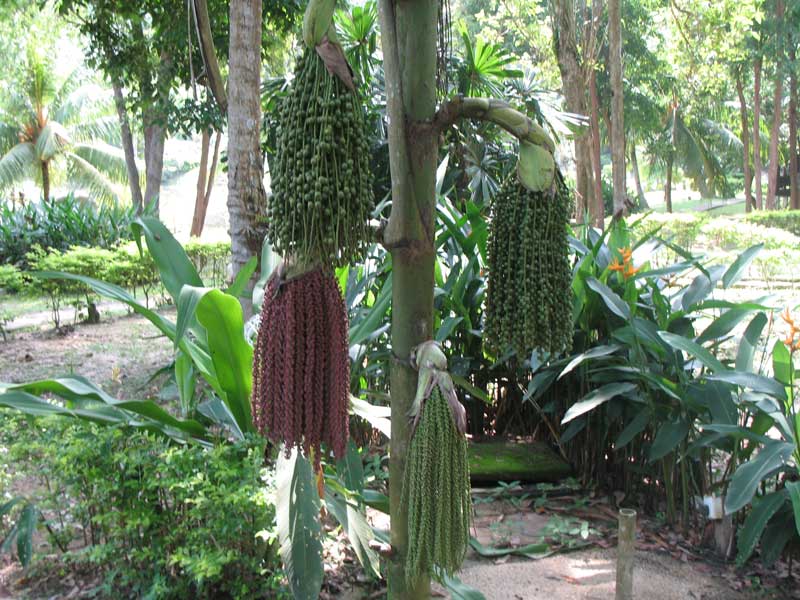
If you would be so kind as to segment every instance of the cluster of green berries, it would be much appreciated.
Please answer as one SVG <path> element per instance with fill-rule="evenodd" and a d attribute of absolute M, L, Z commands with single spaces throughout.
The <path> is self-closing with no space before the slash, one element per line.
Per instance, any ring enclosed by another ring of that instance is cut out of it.
<path fill-rule="evenodd" d="M 315 49 L 307 49 L 297 60 L 294 81 L 279 109 L 279 123 L 276 158 L 271 170 L 273 195 L 270 200 L 267 213 L 269 240 L 279 254 L 296 256 L 307 263 L 318 262 L 332 266 L 345 264 L 362 255 L 368 238 L 369 219 L 374 206 L 369 158 L 370 154 L 363 112 L 356 93 L 348 89 L 340 79 L 330 73 Z"/>
<path fill-rule="evenodd" d="M 489 348 L 501 353 L 510 347 L 522 357 L 527 357 L 534 349 L 554 354 L 568 350 L 571 345 L 573 328 L 572 319 L 571 269 L 569 259 L 568 222 L 572 204 L 571 195 L 561 175 L 557 171 L 553 190 L 533 192 L 524 187 L 514 174 L 505 182 L 492 201 L 489 245 L 487 302 L 484 339 Z"/>

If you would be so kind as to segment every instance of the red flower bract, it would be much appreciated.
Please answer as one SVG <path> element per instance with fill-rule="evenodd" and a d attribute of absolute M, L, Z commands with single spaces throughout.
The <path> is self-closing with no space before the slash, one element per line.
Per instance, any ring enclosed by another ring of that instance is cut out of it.
<path fill-rule="evenodd" d="M 265 293 L 258 336 L 254 355 L 252 413 L 256 428 L 275 444 L 283 442 L 288 450 L 293 446 L 301 447 L 307 456 L 312 448 L 315 462 L 319 462 L 322 442 L 337 456 L 344 456 L 348 435 L 349 372 L 347 312 L 337 282 L 331 273 L 316 269 L 285 281 L 278 272 L 270 279 Z"/>

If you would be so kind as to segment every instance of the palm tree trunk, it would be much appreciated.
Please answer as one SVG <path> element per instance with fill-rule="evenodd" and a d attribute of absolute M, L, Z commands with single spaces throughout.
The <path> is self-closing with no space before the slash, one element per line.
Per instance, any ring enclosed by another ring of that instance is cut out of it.
<path fill-rule="evenodd" d="M 762 55 L 760 55 L 755 59 L 754 68 L 754 111 L 753 134 L 753 159 L 756 200 L 756 208 L 759 210 L 763 209 L 762 174 L 762 169 L 760 145 L 761 96 Z"/>
<path fill-rule="evenodd" d="M 779 161 L 778 150 L 780 127 L 782 120 L 782 104 L 783 82 L 784 77 L 782 56 L 783 52 L 781 34 L 781 22 L 783 18 L 785 7 L 784 0 L 776 0 L 775 19 L 778 39 L 776 41 L 778 48 L 778 56 L 776 66 L 773 106 L 773 120 L 770 137 L 768 164 L 768 189 L 766 201 L 766 210 L 772 210 L 776 209 L 776 198 Z"/>
<path fill-rule="evenodd" d="M 42 185 L 43 197 L 45 201 L 50 200 L 50 178 L 49 161 L 42 161 L 41 164 Z"/>
<path fill-rule="evenodd" d="M 597 90 L 595 70 L 591 71 L 589 83 L 591 110 L 590 114 L 591 132 L 591 168 L 593 172 L 593 189 L 590 212 L 592 222 L 594 226 L 603 229 L 605 208 L 602 193 L 602 174 L 599 119 L 599 100 Z"/>
<path fill-rule="evenodd" d="M 638 163 L 635 143 L 630 143 L 630 150 L 631 168 L 633 173 L 637 195 L 638 204 L 640 208 L 646 210 L 649 208 L 646 197 L 643 191 Z"/>
<path fill-rule="evenodd" d="M 613 194 L 613 212 L 615 217 L 623 216 L 625 210 L 626 198 L 625 140 L 624 133 L 622 66 L 621 15 L 620 0 L 609 0 L 608 7 L 609 31 L 609 60 L 612 97 L 611 120 L 611 142 L 612 164 Z"/>
<path fill-rule="evenodd" d="M 435 225 L 435 181 L 438 137 L 427 125 L 433 118 L 436 108 L 436 86 L 438 2 L 427 0 L 379 0 L 389 125 L 389 141 L 393 204 L 389 222 L 384 233 L 384 245 L 391 251 L 393 272 L 392 327 L 391 332 L 394 360 L 391 369 L 391 408 L 392 436 L 390 450 L 390 501 L 392 554 L 389 560 L 389 599 L 416 600 L 430 597 L 429 581 L 424 580 L 412 585 L 405 578 L 404 565 L 407 548 L 407 508 L 401 501 L 402 484 L 410 438 L 408 412 L 416 393 L 417 375 L 406 360 L 414 346 L 433 337 L 434 247 Z"/>
<path fill-rule="evenodd" d="M 737 74 L 736 81 L 737 93 L 739 101 L 739 105 L 741 125 L 741 135 L 743 151 L 743 162 L 744 188 L 746 208 L 746 212 L 751 212 L 753 206 L 752 183 L 752 174 L 750 162 L 750 156 L 749 139 L 750 139 L 748 122 L 747 107 L 744 95 L 742 78 L 741 74 Z"/>
<path fill-rule="evenodd" d="M 143 206 L 143 200 L 133 140 L 121 85 L 115 78 L 112 82 L 116 108 L 120 124 L 121 139 L 125 160 L 129 186 L 131 194 L 131 201 L 138 214 L 141 213 Z"/>
<path fill-rule="evenodd" d="M 261 118 L 260 95 L 262 0 L 230 0 L 230 38 L 228 92 L 228 194 L 229 228 L 232 244 L 232 264 L 234 276 L 252 256 L 259 256 L 262 242 L 265 233 L 264 220 L 266 209 L 266 195 L 263 184 L 263 164 L 260 146 L 260 125 Z"/>
<path fill-rule="evenodd" d="M 800 191 L 798 179 L 800 178 L 798 160 L 798 129 L 797 125 L 798 117 L 797 111 L 798 97 L 798 92 L 797 73 L 798 67 L 796 63 L 796 50 L 794 44 L 790 44 L 789 56 L 792 67 L 789 86 L 790 86 L 789 95 L 790 98 L 788 110 L 789 126 L 789 147 L 790 159 L 789 163 L 790 175 L 790 207 L 795 210 L 800 209 Z"/>

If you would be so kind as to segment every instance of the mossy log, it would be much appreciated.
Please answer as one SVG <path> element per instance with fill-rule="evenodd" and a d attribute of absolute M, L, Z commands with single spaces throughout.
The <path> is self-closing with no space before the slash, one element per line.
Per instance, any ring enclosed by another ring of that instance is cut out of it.
<path fill-rule="evenodd" d="M 468 448 L 471 480 L 474 483 L 491 483 L 499 481 L 546 482 L 554 482 L 569 476 L 572 471 L 571 466 L 545 444 L 537 442 L 519 442 L 499 440 L 493 441 L 471 443 Z"/>

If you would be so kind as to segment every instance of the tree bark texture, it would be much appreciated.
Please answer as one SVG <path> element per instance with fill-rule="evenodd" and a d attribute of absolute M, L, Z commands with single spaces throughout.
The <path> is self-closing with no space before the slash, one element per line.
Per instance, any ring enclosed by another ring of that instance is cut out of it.
<path fill-rule="evenodd" d="M 796 49 L 793 43 L 790 43 L 789 57 L 792 65 L 792 69 L 790 74 L 789 91 L 789 98 L 790 98 L 788 110 L 789 126 L 789 149 L 790 157 L 789 161 L 790 177 L 790 208 L 795 210 L 800 209 L 800 174 L 797 172 L 800 167 L 798 163 L 798 115 L 797 111 L 798 97 L 798 93 L 797 72 L 799 67 L 796 63 Z"/>
<path fill-rule="evenodd" d="M 218 106 L 223 114 L 227 111 L 227 97 L 224 84 L 216 54 L 206 0 L 193 0 L 193 6 L 195 22 L 197 29 L 198 41 L 204 65 L 206 81 Z"/>
<path fill-rule="evenodd" d="M 623 104 L 623 77 L 621 27 L 621 13 L 620 0 L 609 0 L 608 7 L 609 31 L 609 45 L 610 79 L 612 95 L 611 118 L 611 144 L 613 191 L 613 212 L 615 217 L 622 216 L 625 210 L 627 193 L 626 186 L 625 149 Z"/>
<path fill-rule="evenodd" d="M 782 106 L 784 71 L 783 56 L 782 23 L 785 7 L 784 0 L 776 0 L 775 18 L 778 31 L 776 41 L 777 55 L 773 104 L 773 120 L 771 128 L 768 158 L 768 188 L 766 200 L 766 209 L 773 211 L 776 207 L 776 197 L 779 162 L 778 149 L 780 133 L 780 127 L 783 115 Z"/>
<path fill-rule="evenodd" d="M 674 165 L 674 158 L 676 150 L 677 124 L 680 106 L 679 105 L 677 99 L 673 99 L 673 104 L 672 125 L 671 129 L 669 154 L 667 160 L 665 191 L 665 205 L 667 213 L 672 213 L 673 209 L 672 204 L 672 181 Z"/>
<path fill-rule="evenodd" d="M 146 182 L 144 201 L 146 206 L 154 202 L 156 215 L 158 215 L 160 191 L 163 173 L 163 160 L 166 135 L 166 115 L 164 109 L 168 102 L 171 83 L 174 73 L 174 65 L 172 59 L 166 52 L 161 52 L 155 88 L 155 98 L 146 109 L 144 113 L 145 160 Z"/>
<path fill-rule="evenodd" d="M 594 70 L 590 74 L 589 84 L 591 109 L 590 113 L 591 133 L 591 166 L 593 186 L 590 209 L 591 221 L 594 226 L 602 229 L 604 225 L 605 208 L 602 192 L 602 175 L 599 108 L 599 101 L 596 82 L 596 74 Z"/>
<path fill-rule="evenodd" d="M 233 276 L 253 256 L 259 256 L 265 229 L 266 195 L 263 184 L 263 162 L 260 146 L 260 126 L 261 118 L 260 95 L 262 0 L 230 0 L 230 27 L 228 119 L 228 190 L 229 231 L 232 243 L 232 262 Z"/>
<path fill-rule="evenodd" d="M 741 75 L 737 75 L 736 80 L 737 93 L 739 101 L 743 155 L 744 190 L 745 196 L 746 212 L 751 212 L 754 206 L 754 201 L 752 191 L 752 173 L 750 159 L 750 132 L 748 122 L 747 104 L 744 95 L 743 84 Z"/>
<path fill-rule="evenodd" d="M 641 178 L 639 169 L 635 143 L 630 143 L 630 152 L 631 168 L 633 173 L 636 189 L 638 203 L 640 208 L 646 210 L 649 208 L 646 197 L 643 190 L 641 182 Z"/>
<path fill-rule="evenodd" d="M 143 200 L 133 139 L 121 84 L 115 80 L 112 84 L 116 108 L 120 124 L 121 139 L 125 160 L 129 186 L 132 204 L 138 213 L 141 213 L 143 206 Z"/>
<path fill-rule="evenodd" d="M 210 146 L 211 130 L 205 130 L 203 134 L 201 150 L 201 160 L 198 175 L 195 205 L 190 233 L 194 237 L 200 237 L 203 230 L 211 193 L 213 187 L 221 140 L 221 132 L 216 132 L 213 153 L 211 153 L 211 164 L 208 168 L 208 162 Z"/>
<path fill-rule="evenodd" d="M 42 161 L 41 164 L 42 188 L 43 196 L 44 200 L 50 200 L 50 176 L 49 161 Z"/>
<path fill-rule="evenodd" d="M 433 318 L 435 209 L 435 179 L 438 137 L 429 125 L 436 112 L 436 84 L 438 3 L 427 0 L 380 0 L 379 5 L 386 84 L 389 145 L 393 203 L 389 222 L 384 233 L 384 244 L 391 251 L 393 271 L 392 325 L 391 336 L 394 359 L 390 376 L 392 436 L 390 448 L 390 501 L 392 554 L 388 562 L 389 594 L 390 599 L 416 600 L 430 597 L 429 580 L 410 584 L 405 580 L 404 565 L 407 548 L 407 507 L 401 503 L 402 484 L 410 438 L 408 412 L 416 393 L 417 375 L 407 361 L 413 347 L 433 337 Z"/>
<path fill-rule="evenodd" d="M 754 66 L 754 96 L 753 100 L 754 104 L 753 139 L 753 159 L 756 207 L 760 211 L 763 207 L 762 174 L 760 127 L 761 113 L 761 86 L 762 64 L 762 58 L 760 55 L 755 59 Z"/>

